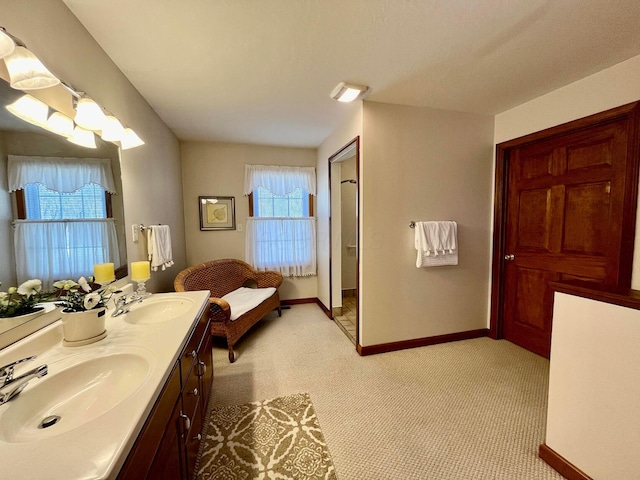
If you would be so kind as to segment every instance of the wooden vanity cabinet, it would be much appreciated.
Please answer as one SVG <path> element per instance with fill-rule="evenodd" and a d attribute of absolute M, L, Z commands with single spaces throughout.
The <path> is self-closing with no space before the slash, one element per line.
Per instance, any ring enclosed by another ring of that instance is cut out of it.
<path fill-rule="evenodd" d="M 208 316 L 206 311 L 193 330 L 170 375 L 118 476 L 118 480 L 162 479 L 173 480 L 188 480 L 194 477 L 195 463 L 199 449 L 203 424 L 213 379 L 212 341 Z"/>

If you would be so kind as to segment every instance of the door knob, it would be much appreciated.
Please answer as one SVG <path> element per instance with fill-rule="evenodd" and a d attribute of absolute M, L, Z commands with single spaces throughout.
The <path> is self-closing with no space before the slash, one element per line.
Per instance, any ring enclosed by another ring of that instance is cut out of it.
<path fill-rule="evenodd" d="M 511 261 L 515 259 L 515 255 L 513 254 L 506 254 L 504 257 L 505 260 L 507 261 Z"/>

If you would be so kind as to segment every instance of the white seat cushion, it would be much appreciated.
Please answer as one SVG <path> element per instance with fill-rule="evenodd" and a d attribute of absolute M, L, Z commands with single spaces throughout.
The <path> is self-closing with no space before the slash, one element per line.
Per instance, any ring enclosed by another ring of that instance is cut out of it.
<path fill-rule="evenodd" d="M 230 316 L 230 320 L 235 320 L 244 314 L 257 306 L 275 293 L 276 289 L 273 287 L 253 289 L 253 288 L 240 287 L 221 298 L 229 303 L 231 312 Z"/>

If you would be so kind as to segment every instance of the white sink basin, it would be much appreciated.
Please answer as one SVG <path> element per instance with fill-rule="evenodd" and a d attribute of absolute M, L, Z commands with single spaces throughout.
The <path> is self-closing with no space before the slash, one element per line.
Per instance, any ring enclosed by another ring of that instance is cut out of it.
<path fill-rule="evenodd" d="M 95 358 L 90 358 L 55 373 L 55 364 L 49 366 L 49 374 L 41 379 L 33 379 L 26 390 L 6 404 L 5 408 L 0 416 L 0 440 L 9 443 L 26 443 L 58 435 L 80 427 L 108 412 L 130 396 L 143 385 L 150 372 L 150 363 L 141 353 L 121 352 Z M 50 427 L 42 428 L 42 421 L 49 418 Z"/>
<path fill-rule="evenodd" d="M 129 312 L 123 315 L 124 321 L 133 324 L 154 324 L 168 321 L 184 315 L 190 311 L 194 304 L 192 298 L 174 295 L 161 297 L 153 296 L 144 300 L 142 303 L 132 306 Z"/>

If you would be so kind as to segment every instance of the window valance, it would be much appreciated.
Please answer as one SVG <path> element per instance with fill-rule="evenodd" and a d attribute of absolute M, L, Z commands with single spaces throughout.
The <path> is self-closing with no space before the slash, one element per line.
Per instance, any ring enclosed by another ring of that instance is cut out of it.
<path fill-rule="evenodd" d="M 259 165 L 245 165 L 244 195 L 248 195 L 252 193 L 255 188 L 261 187 L 266 189 L 276 195 L 286 195 L 292 193 L 298 188 L 306 191 L 312 195 L 316 196 L 316 175 L 314 167 L 269 166 Z"/>
<path fill-rule="evenodd" d="M 28 183 L 41 183 L 48 189 L 63 193 L 71 193 L 88 184 L 96 184 L 102 186 L 108 193 L 117 194 L 113 177 L 110 159 L 81 158 L 73 157 L 45 157 L 8 155 L 8 184 L 10 192 L 24 188 Z"/>

